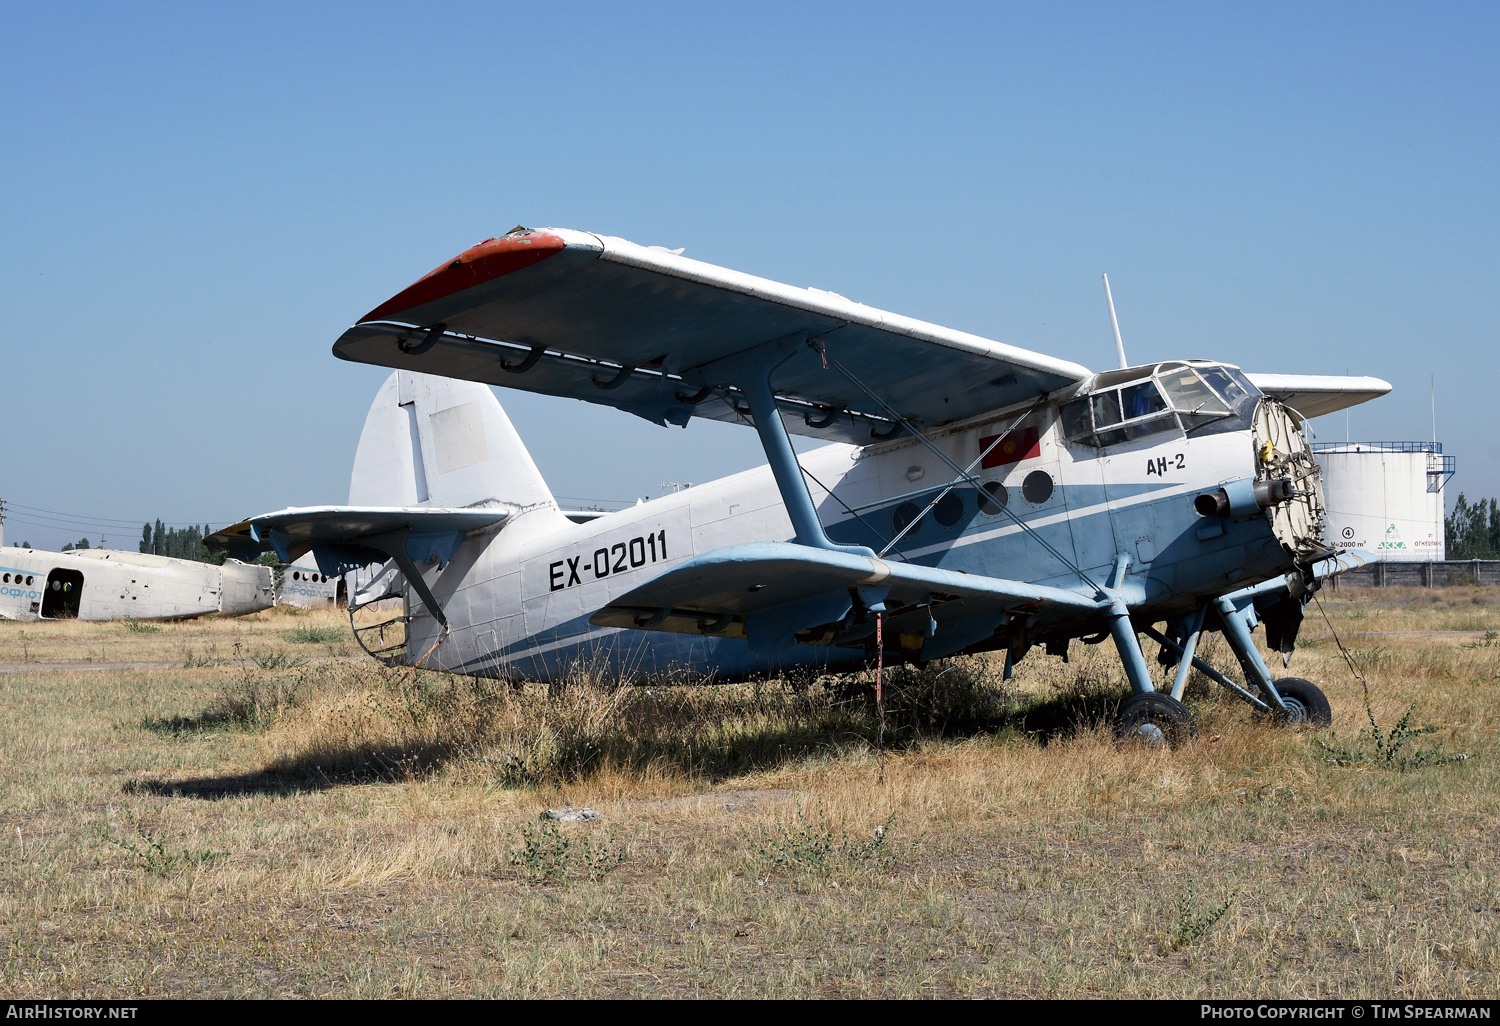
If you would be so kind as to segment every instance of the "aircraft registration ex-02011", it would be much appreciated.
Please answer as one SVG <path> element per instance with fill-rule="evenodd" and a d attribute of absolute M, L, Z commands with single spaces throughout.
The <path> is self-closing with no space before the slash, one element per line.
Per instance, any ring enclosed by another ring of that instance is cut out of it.
<path fill-rule="evenodd" d="M 333 345 L 338 358 L 396 368 L 371 408 L 357 454 L 348 507 L 289 509 L 251 519 L 211 539 L 241 557 L 272 547 L 287 561 L 311 550 L 324 574 L 386 560 L 405 576 L 406 640 L 390 661 L 473 674 L 551 679 L 582 658 L 632 676 L 677 666 L 732 679 L 799 666 L 852 667 L 876 656 L 920 661 L 1004 647 L 1008 671 L 1036 645 L 1065 658 L 1070 640 L 1113 638 L 1132 688 L 1115 725 L 1119 734 L 1175 743 L 1196 729 L 1180 698 L 1192 665 L 1258 708 L 1294 721 L 1329 722 L 1329 702 L 1311 682 L 1273 679 L 1250 634 L 1264 619 L 1271 647 L 1289 656 L 1306 599 L 1321 578 L 1364 561 L 1325 542 L 1323 495 L 1304 420 L 1388 393 L 1389 384 L 1373 378 L 1246 374 L 1226 362 L 1182 360 L 1094 373 L 1079 365 L 869 307 L 825 291 L 792 287 L 613 238 L 565 229 L 517 229 L 462 252 L 365 316 Z M 604 515 L 561 511 L 491 391 L 480 382 L 609 405 L 666 426 L 701 417 L 755 426 L 770 465 Z M 1195 654 L 1203 630 L 1223 631 L 1245 674 L 1240 684 Z M 1158 692 L 1139 641 L 1142 632 L 1160 644 L 1176 679 Z M 797 458 L 788 431 L 831 443 Z"/>

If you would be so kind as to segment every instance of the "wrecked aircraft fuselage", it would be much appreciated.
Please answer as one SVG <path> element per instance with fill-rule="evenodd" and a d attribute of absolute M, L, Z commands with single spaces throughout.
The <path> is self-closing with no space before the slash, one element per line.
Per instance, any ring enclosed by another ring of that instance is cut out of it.
<path fill-rule="evenodd" d="M 73 619 L 100 621 L 120 619 L 157 620 L 184 619 L 215 613 L 240 615 L 271 607 L 273 603 L 272 569 L 228 559 L 223 566 L 141 553 L 101 549 L 58 552 L 13 548 L 0 551 L 0 620 Z"/>

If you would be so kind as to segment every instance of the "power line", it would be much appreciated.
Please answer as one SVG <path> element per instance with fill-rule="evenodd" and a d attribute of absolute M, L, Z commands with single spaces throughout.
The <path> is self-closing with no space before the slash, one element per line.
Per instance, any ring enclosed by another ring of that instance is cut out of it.
<path fill-rule="evenodd" d="M 7 501 L 7 508 L 15 510 L 24 510 L 32 514 L 44 514 L 51 518 L 61 518 L 65 521 L 75 521 L 81 525 L 90 525 L 116 529 L 123 527 L 138 527 L 147 522 L 146 520 L 126 520 L 75 514 L 45 509 Z M 212 523 L 213 519 L 202 521 L 178 522 L 163 521 L 164 526 L 175 527 L 202 526 L 204 522 Z M 233 523 L 235 518 L 224 518 L 225 523 Z M 65 522 L 58 526 L 66 526 Z M 41 526 L 54 526 L 49 524 Z"/>

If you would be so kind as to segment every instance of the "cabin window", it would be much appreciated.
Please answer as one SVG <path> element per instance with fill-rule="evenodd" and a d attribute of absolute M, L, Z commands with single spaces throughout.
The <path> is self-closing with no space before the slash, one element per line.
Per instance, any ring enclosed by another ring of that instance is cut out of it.
<path fill-rule="evenodd" d="M 898 506 L 893 513 L 893 528 L 899 533 L 904 530 L 921 516 L 923 509 L 913 502 L 905 502 Z M 920 529 L 921 524 L 917 523 L 909 533 L 914 533 Z"/>
<path fill-rule="evenodd" d="M 8 584 L 11 580 L 11 576 L 8 572 L 3 575 L 3 582 Z"/>
<path fill-rule="evenodd" d="M 955 526 L 964 516 L 964 505 L 961 494 L 953 490 L 939 500 L 934 509 L 934 516 L 939 524 L 946 527 Z"/>
<path fill-rule="evenodd" d="M 987 515 L 994 516 L 1004 511 L 1008 504 L 1008 492 L 1004 484 L 998 481 L 992 481 L 984 484 L 979 494 L 978 504 L 981 511 Z"/>
<path fill-rule="evenodd" d="M 1029 474 L 1022 483 L 1022 493 L 1027 502 L 1037 505 L 1045 504 L 1052 496 L 1054 489 L 1054 483 L 1051 477 L 1045 471 L 1037 470 Z"/>
<path fill-rule="evenodd" d="M 1091 397 L 1091 406 L 1095 425 L 1100 428 L 1120 423 L 1122 418 L 1120 410 L 1119 395 L 1117 391 L 1112 390 Z"/>

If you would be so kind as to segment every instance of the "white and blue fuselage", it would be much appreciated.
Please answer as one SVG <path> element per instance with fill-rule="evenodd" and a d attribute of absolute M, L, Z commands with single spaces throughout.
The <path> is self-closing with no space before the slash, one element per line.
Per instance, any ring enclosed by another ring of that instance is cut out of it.
<path fill-rule="evenodd" d="M 1208 429 L 1155 407 L 1155 420 L 1110 433 L 1095 392 L 1040 406 L 1012 428 L 1025 408 L 974 419 L 921 439 L 909 437 L 862 447 L 835 443 L 799 457 L 819 518 L 833 542 L 867 546 L 885 560 L 1044 585 L 1090 595 L 1124 565 L 1117 587 L 1140 619 L 1160 620 L 1190 611 L 1201 598 L 1285 574 L 1302 555 L 1321 552 L 1321 508 L 1315 467 L 1302 484 L 1304 508 L 1289 514 L 1245 503 L 1227 516 L 1204 516 L 1194 500 L 1220 489 L 1246 494 L 1268 475 L 1268 444 L 1282 460 L 1305 443 L 1298 420 L 1277 405 L 1241 390 L 1236 410 Z M 795 664 L 832 665 L 865 659 L 865 648 L 803 643 L 777 657 L 757 656 L 734 628 L 714 634 L 626 630 L 590 622 L 599 609 L 691 558 L 730 546 L 789 540 L 794 528 L 768 467 L 761 467 L 576 524 L 546 501 L 514 510 L 502 525 L 472 535 L 444 567 L 429 566 L 423 576 L 448 616 L 447 634 L 409 590 L 406 660 L 437 669 L 483 675 L 555 678 L 582 662 L 625 674 L 681 669 L 733 678 Z M 981 638 L 929 629 L 926 612 L 888 623 L 909 658 L 921 659 L 1006 645 L 1007 627 L 986 628 Z M 1083 636 L 1105 630 L 1104 620 L 1056 606 L 1027 628 L 1038 641 Z M 1159 379 L 1173 364 L 1139 369 L 1135 380 Z M 944 494 L 954 466 L 973 472 Z M 1095 418 L 1078 417 L 1092 400 Z"/>

